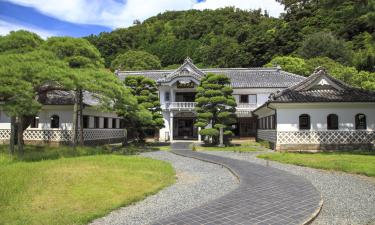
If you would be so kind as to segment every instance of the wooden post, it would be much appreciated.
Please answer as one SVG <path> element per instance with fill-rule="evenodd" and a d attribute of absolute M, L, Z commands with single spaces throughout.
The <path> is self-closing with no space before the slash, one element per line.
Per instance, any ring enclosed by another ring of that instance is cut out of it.
<path fill-rule="evenodd" d="M 77 143 L 77 134 L 78 126 L 77 128 L 78 122 L 78 106 L 77 95 L 78 91 L 75 91 L 74 94 L 74 104 L 73 113 L 72 130 L 72 144 L 74 148 L 76 147 Z"/>
<path fill-rule="evenodd" d="M 83 131 L 84 133 L 83 124 L 83 91 L 81 90 L 79 90 L 79 122 L 80 126 L 78 127 L 80 127 L 79 140 L 79 145 L 82 146 L 84 145 L 84 135 Z"/>
<path fill-rule="evenodd" d="M 17 128 L 17 140 L 18 154 L 19 154 L 22 159 L 23 157 L 23 152 L 24 154 L 23 149 L 23 120 L 22 116 L 20 116 L 18 117 Z"/>
<path fill-rule="evenodd" d="M 15 140 L 16 132 L 16 118 L 15 116 L 11 116 L 11 131 L 10 136 L 9 151 L 10 155 L 13 155 L 14 153 Z"/>

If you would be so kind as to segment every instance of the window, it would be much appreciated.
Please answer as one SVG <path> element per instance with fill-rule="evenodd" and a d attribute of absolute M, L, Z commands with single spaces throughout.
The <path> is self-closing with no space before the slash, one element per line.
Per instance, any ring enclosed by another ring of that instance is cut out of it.
<path fill-rule="evenodd" d="M 170 101 L 170 92 L 165 92 L 165 100 L 166 102 Z"/>
<path fill-rule="evenodd" d="M 39 118 L 40 117 L 37 116 L 33 117 L 31 123 L 30 128 L 38 128 L 39 122 Z"/>
<path fill-rule="evenodd" d="M 303 114 L 299 116 L 299 129 L 302 130 L 310 130 L 311 126 L 310 121 L 310 116 L 307 114 Z"/>
<path fill-rule="evenodd" d="M 240 103 L 248 103 L 249 101 L 249 96 L 247 95 L 240 95 Z"/>
<path fill-rule="evenodd" d="M 89 128 L 89 119 L 90 117 L 86 115 L 84 115 L 83 118 L 83 128 Z"/>
<path fill-rule="evenodd" d="M 327 117 L 327 129 L 330 130 L 337 130 L 338 128 L 338 116 L 335 114 L 329 114 Z"/>
<path fill-rule="evenodd" d="M 94 117 L 94 128 L 100 128 L 99 119 L 99 117 Z"/>
<path fill-rule="evenodd" d="M 108 118 L 104 118 L 103 128 L 108 128 Z"/>
<path fill-rule="evenodd" d="M 60 127 L 59 116 L 55 115 L 53 115 L 52 117 L 51 115 L 50 122 L 50 127 L 53 128 L 58 128 Z"/>
<path fill-rule="evenodd" d="M 367 117 L 363 114 L 357 114 L 355 117 L 355 128 L 358 129 L 367 129 L 366 118 Z"/>
<path fill-rule="evenodd" d="M 114 118 L 112 120 L 112 128 L 117 128 L 117 120 L 118 119 Z"/>
<path fill-rule="evenodd" d="M 256 104 L 257 102 L 257 95 L 253 94 L 251 95 L 249 95 L 248 98 L 250 104 Z"/>

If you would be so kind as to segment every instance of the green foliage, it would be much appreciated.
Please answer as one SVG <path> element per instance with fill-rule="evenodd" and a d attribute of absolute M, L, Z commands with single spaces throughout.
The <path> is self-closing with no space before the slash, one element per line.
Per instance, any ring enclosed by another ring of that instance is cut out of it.
<path fill-rule="evenodd" d="M 348 54 L 346 50 L 345 44 L 343 40 L 339 40 L 329 32 L 320 32 L 307 36 L 303 42 L 298 52 L 302 57 L 307 59 L 311 58 L 320 57 L 327 57 L 339 61 L 343 63 L 348 61 Z"/>
<path fill-rule="evenodd" d="M 317 66 L 321 66 L 327 69 L 328 73 L 334 77 L 354 86 L 371 90 L 375 90 L 375 73 L 368 72 L 364 71 L 358 71 L 355 67 L 347 66 L 341 64 L 329 58 L 325 57 L 321 57 L 313 58 L 305 60 L 301 58 L 293 57 L 285 56 L 287 57 L 277 57 L 265 66 L 273 65 L 271 63 L 282 62 L 282 67 L 288 71 L 297 73 L 297 71 L 307 71 L 300 75 L 304 75 L 306 76 L 311 75 Z"/>
<path fill-rule="evenodd" d="M 142 139 L 145 137 L 145 130 L 155 130 L 164 127 L 164 121 L 161 112 L 160 103 L 158 95 L 156 83 L 154 80 L 147 78 L 143 76 L 129 76 L 125 79 L 124 83 L 129 89 L 130 87 L 131 92 L 136 98 L 139 105 L 137 106 L 138 110 L 131 113 L 125 110 L 122 113 L 125 119 L 125 123 L 129 130 L 135 137 Z"/>
<path fill-rule="evenodd" d="M 0 95 L 4 103 L 4 108 L 9 115 L 17 116 L 28 115 L 33 115 L 37 113 L 40 108 L 37 98 L 40 90 L 48 83 L 67 87 L 71 87 L 72 84 L 69 69 L 65 62 L 60 61 L 53 53 L 40 50 L 35 50 L 22 54 L 16 53 L 4 54 L 0 54 L 0 66 L 0 80 L 2 87 L 0 90 Z"/>
<path fill-rule="evenodd" d="M 88 41 L 84 39 L 79 38 L 65 37 L 52 37 L 48 38 L 43 47 L 48 50 L 53 52 L 61 59 L 67 61 L 72 68 L 98 68 L 103 67 L 103 59 L 102 59 L 99 51 Z"/>
<path fill-rule="evenodd" d="M 122 70 L 144 70 L 159 69 L 161 68 L 161 64 L 159 58 L 156 56 L 144 51 L 136 51 L 130 50 L 123 54 L 120 54 L 112 61 L 111 66 L 111 70 L 113 71 L 117 69 Z"/>
<path fill-rule="evenodd" d="M 115 30 L 109 33 L 104 32 L 96 36 L 86 38 L 97 47 L 104 57 L 108 68 L 115 57 L 131 50 L 139 50 L 146 51 L 160 58 L 162 68 L 174 69 L 181 64 L 186 56 L 190 56 L 199 67 L 245 67 L 262 66 L 274 59 L 273 63 L 280 64 L 286 70 L 303 75 L 309 74 L 302 62 L 292 58 L 275 59 L 276 56 L 294 56 L 299 55 L 306 59 L 320 57 L 327 57 L 347 66 L 354 67 L 360 71 L 374 72 L 375 20 L 375 1 L 369 1 L 343 0 L 345 1 L 329 0 L 308 1 L 304 0 L 277 0 L 285 5 L 286 13 L 277 19 L 272 18 L 258 10 L 249 11 L 237 9 L 231 7 L 214 10 L 195 10 L 166 12 L 150 18 L 141 23 L 128 28 Z"/>
<path fill-rule="evenodd" d="M 269 63 L 264 66 L 266 67 L 270 67 L 281 66 L 282 69 L 289 72 L 305 76 L 307 76 L 311 74 L 311 72 L 308 67 L 305 60 L 301 58 L 290 56 L 278 56 L 274 58 L 273 58 Z"/>
<path fill-rule="evenodd" d="M 230 131 L 231 127 L 236 121 L 236 117 L 234 113 L 236 104 L 232 96 L 232 89 L 228 86 L 230 82 L 229 78 L 224 75 L 213 74 L 209 74 L 202 79 L 200 85 L 197 89 L 196 100 L 197 104 L 196 109 L 198 113 L 197 117 L 198 121 L 194 125 L 203 129 L 200 132 L 200 134 L 205 136 L 212 137 L 214 143 L 218 142 L 219 129 L 224 127 L 224 134 L 229 137 L 233 134 Z M 207 124 L 212 124 L 212 128 L 206 128 Z"/>
<path fill-rule="evenodd" d="M 219 131 L 215 128 L 205 128 L 207 129 L 202 129 L 200 132 L 201 135 L 205 136 L 214 137 L 218 137 L 219 135 Z"/>
<path fill-rule="evenodd" d="M 43 41 L 37 34 L 24 30 L 19 30 L 17 31 L 11 31 L 8 35 L 4 36 L 0 36 L 0 54 L 5 53 L 23 53 L 34 50 L 36 48 L 40 46 L 43 42 Z"/>

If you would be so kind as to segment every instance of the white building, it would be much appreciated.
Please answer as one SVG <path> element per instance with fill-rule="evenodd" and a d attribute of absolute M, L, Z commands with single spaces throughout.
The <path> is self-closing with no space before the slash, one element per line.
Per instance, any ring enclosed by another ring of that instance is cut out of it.
<path fill-rule="evenodd" d="M 156 80 L 159 86 L 159 94 L 162 107 L 165 126 L 160 132 L 160 141 L 187 140 L 200 140 L 198 129 L 193 126 L 196 118 L 194 107 L 195 89 L 199 84 L 202 77 L 209 73 L 224 74 L 230 78 L 234 96 L 237 102 L 237 112 L 238 120 L 234 132 L 237 137 L 255 137 L 270 141 L 276 150 L 310 150 L 365 147 L 373 149 L 375 141 L 375 93 L 351 87 L 329 76 L 322 69 L 308 78 L 283 71 L 279 68 L 226 68 L 198 69 L 188 57 L 183 64 L 176 70 L 128 71 L 116 71 L 119 78 L 123 80 L 127 76 L 144 76 Z"/>
<path fill-rule="evenodd" d="M 283 71 L 279 68 L 226 68 L 198 69 L 188 57 L 181 66 L 175 70 L 129 71 L 116 71 L 117 76 L 122 80 L 131 75 L 148 77 L 157 81 L 165 127 L 159 131 L 160 141 L 189 140 L 201 140 L 198 130 L 194 125 L 196 118 L 194 99 L 197 87 L 202 77 L 209 73 L 224 74 L 230 78 L 234 96 L 237 102 L 237 113 L 238 120 L 234 127 L 234 132 L 237 137 L 255 137 L 271 142 L 275 150 L 325 150 L 363 148 L 375 148 L 375 93 L 351 87 L 344 83 L 331 77 L 322 69 L 307 78 Z M 61 91 L 48 92 L 41 101 L 44 107 L 24 134 L 26 142 L 41 143 L 68 143 L 72 140 L 73 98 L 72 93 Z M 99 111 L 97 107 L 98 101 L 92 95 L 84 94 L 84 133 L 85 143 L 108 143 L 119 142 L 124 136 L 122 120 L 115 113 Z M 0 143 L 8 142 L 10 134 L 10 118 L 0 109 Z"/>
<path fill-rule="evenodd" d="M 30 126 L 24 131 L 24 137 L 25 143 L 32 143 L 39 144 L 43 143 L 54 144 L 66 144 L 72 141 L 73 101 L 73 95 L 71 92 L 63 91 L 54 91 L 46 93 L 40 100 L 43 104 L 42 109 L 38 115 L 33 119 Z M 120 142 L 124 136 L 123 124 L 121 118 L 112 112 L 104 112 L 97 109 L 99 103 L 97 99 L 88 93 L 84 93 L 84 99 L 83 122 L 85 144 L 100 144 Z M 0 143 L 8 143 L 10 136 L 10 118 L 1 108 L 0 104 Z"/>

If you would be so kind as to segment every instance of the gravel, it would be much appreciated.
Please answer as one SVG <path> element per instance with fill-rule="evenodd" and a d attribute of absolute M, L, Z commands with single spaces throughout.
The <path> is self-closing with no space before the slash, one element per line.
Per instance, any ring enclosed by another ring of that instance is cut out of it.
<path fill-rule="evenodd" d="M 143 153 L 143 156 L 171 162 L 176 171 L 177 179 L 176 183 L 162 190 L 156 194 L 148 197 L 144 200 L 129 206 L 121 208 L 112 212 L 106 216 L 93 221 L 92 224 L 98 225 L 101 224 L 125 224 L 129 225 L 148 224 L 153 221 L 196 207 L 222 196 L 238 187 L 238 180 L 229 170 L 218 165 L 176 155 L 172 153 L 163 151 Z"/>
<path fill-rule="evenodd" d="M 285 164 L 269 161 L 268 165 L 291 173 L 302 176 L 309 180 L 322 194 L 324 203 L 321 211 L 317 218 L 311 223 L 314 225 L 329 225 L 333 224 L 338 225 L 349 225 L 347 224 L 364 225 L 375 224 L 375 179 L 363 176 L 347 174 L 340 172 L 327 171 Z M 268 164 L 265 160 L 256 158 L 257 153 L 211 152 L 205 152 L 205 153 L 237 159 L 244 160 L 264 165 Z"/>

